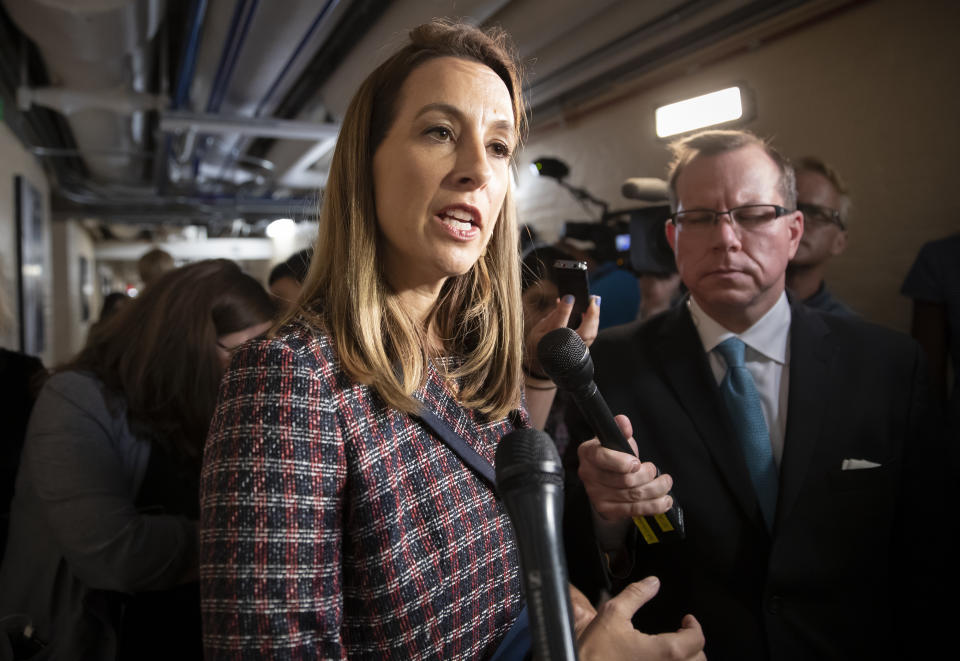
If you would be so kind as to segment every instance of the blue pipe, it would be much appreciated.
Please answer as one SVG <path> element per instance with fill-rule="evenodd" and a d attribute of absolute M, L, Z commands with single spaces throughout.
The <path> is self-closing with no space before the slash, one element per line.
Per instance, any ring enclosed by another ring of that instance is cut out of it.
<path fill-rule="evenodd" d="M 232 18 L 225 47 L 220 60 L 207 106 L 206 111 L 210 113 L 218 112 L 224 99 L 243 45 L 258 5 L 259 0 L 252 0 L 247 11 L 247 0 L 239 0 L 237 7 Z"/>
<path fill-rule="evenodd" d="M 188 41 L 185 47 L 178 76 L 176 92 L 172 104 L 174 110 L 181 108 L 187 100 L 189 92 L 195 73 L 199 39 L 207 7 L 207 0 L 194 0 L 192 7 L 192 17 Z"/>
<path fill-rule="evenodd" d="M 238 0 L 231 21 L 225 40 L 224 46 L 213 81 L 210 94 L 206 108 L 206 113 L 214 113 L 218 112 L 225 96 L 238 58 L 250 26 L 251 21 L 258 4 L 258 0 L 253 0 L 248 9 L 247 0 Z M 200 141 L 192 163 L 192 173 L 194 178 L 198 177 L 200 162 L 205 152 L 205 145 Z"/>
<path fill-rule="evenodd" d="M 187 101 L 195 73 L 200 35 L 204 21 L 207 8 L 207 0 L 193 0 L 191 8 L 191 15 L 189 36 L 182 53 L 174 97 L 171 102 L 171 108 L 175 110 L 183 107 Z M 165 167 L 169 160 L 172 149 L 172 137 L 168 134 L 164 139 L 162 164 Z M 164 196 L 168 178 L 164 175 L 160 182 L 159 194 Z"/>
<path fill-rule="evenodd" d="M 316 31 L 328 14 L 338 5 L 340 0 L 327 0 L 326 4 L 315 18 L 291 55 L 288 59 L 264 96 L 259 103 L 254 113 L 255 117 L 260 116 L 264 107 L 276 91 L 283 80 Z M 221 178 L 225 172 L 237 160 L 234 152 L 224 163 L 220 170 Z"/>
<path fill-rule="evenodd" d="M 231 19 L 231 22 L 226 34 L 224 44 L 212 82 L 206 108 L 208 113 L 212 104 L 214 94 L 219 87 L 226 67 L 226 63 L 230 55 L 233 45 L 236 32 L 243 12 L 246 4 L 246 0 L 238 0 Z"/>
<path fill-rule="evenodd" d="M 322 22 L 326 15 L 338 5 L 340 0 L 328 0 L 323 8 L 312 23 L 304 36 L 296 47 L 293 53 L 287 61 L 261 101 L 258 105 L 254 114 L 259 117 L 266 104 L 276 91 L 284 78 L 311 38 L 313 34 Z"/>

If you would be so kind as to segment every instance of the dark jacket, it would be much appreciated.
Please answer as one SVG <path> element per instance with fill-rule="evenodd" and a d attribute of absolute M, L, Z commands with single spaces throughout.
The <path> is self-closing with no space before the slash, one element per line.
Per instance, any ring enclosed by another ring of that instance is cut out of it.
<path fill-rule="evenodd" d="M 659 595 L 639 611 L 634 623 L 647 632 L 676 630 L 684 613 L 693 613 L 703 625 L 708 658 L 750 660 L 913 658 L 936 621 L 931 604 L 944 554 L 939 516 L 943 501 L 943 439 L 931 424 L 923 362 L 917 345 L 905 336 L 852 319 L 823 314 L 793 303 L 789 355 L 790 365 L 787 425 L 775 524 L 771 534 L 765 528 L 741 451 L 730 430 L 730 424 L 705 352 L 685 304 L 641 324 L 631 324 L 603 332 L 591 348 L 598 386 L 614 412 L 629 416 L 642 460 L 651 460 L 674 479 L 674 494 L 686 513 L 687 539 L 673 544 L 637 545 L 632 580 L 654 573 L 663 581 Z M 842 470 L 844 459 L 863 459 L 880 465 L 870 469 Z M 571 513 L 583 517 L 582 494 L 575 494 Z M 591 529 L 583 518 L 565 526 Z"/>
<path fill-rule="evenodd" d="M 183 516 L 138 511 L 135 501 L 149 464 L 150 443 L 131 435 L 122 405 L 108 404 L 99 382 L 89 374 L 65 371 L 50 378 L 39 395 L 30 420 L 13 501 L 9 542 L 0 572 L 0 617 L 18 614 L 32 621 L 37 638 L 50 645 L 55 659 L 111 659 L 116 657 L 123 594 L 174 587 L 196 566 L 197 549 L 196 523 Z"/>

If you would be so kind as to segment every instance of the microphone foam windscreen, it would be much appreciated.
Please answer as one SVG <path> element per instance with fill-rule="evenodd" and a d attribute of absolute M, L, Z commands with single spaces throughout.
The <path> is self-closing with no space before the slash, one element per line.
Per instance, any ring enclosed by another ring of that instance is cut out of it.
<path fill-rule="evenodd" d="M 542 476 L 552 483 L 556 479 L 562 480 L 562 464 L 555 444 L 547 433 L 529 427 L 528 429 L 517 429 L 505 435 L 498 444 L 495 455 L 495 471 L 498 490 L 513 477 L 522 477 L 526 480 L 536 480 L 536 476 Z"/>
<path fill-rule="evenodd" d="M 537 348 L 538 359 L 541 365 L 551 377 L 564 374 L 582 365 L 587 348 L 582 339 L 573 329 L 562 327 L 549 332 L 540 341 Z"/>

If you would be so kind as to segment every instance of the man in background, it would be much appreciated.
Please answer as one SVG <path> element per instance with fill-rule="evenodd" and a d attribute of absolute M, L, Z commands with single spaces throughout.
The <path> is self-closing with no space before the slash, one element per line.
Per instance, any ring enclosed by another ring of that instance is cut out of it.
<path fill-rule="evenodd" d="M 313 249 L 307 248 L 297 252 L 273 267 L 268 278 L 268 290 L 283 309 L 288 310 L 295 304 L 299 296 L 303 283 L 309 270 Z"/>
<path fill-rule="evenodd" d="M 675 142 L 670 178 L 672 216 L 665 231 L 690 298 L 655 318 L 603 331 L 591 347 L 597 385 L 613 413 L 622 413 L 621 428 L 636 440 L 639 458 L 603 448 L 593 439 L 578 446 L 579 476 L 597 515 L 594 522 L 572 484 L 570 510 L 588 514 L 564 525 L 585 538 L 595 530 L 598 546 L 612 558 L 629 560 L 611 565 L 619 577 L 657 575 L 664 588 L 633 620 L 642 631 L 665 631 L 687 611 L 703 625 L 710 661 L 938 658 L 932 649 L 947 639 L 938 626 L 937 598 L 942 591 L 945 553 L 944 476 L 945 454 L 940 429 L 933 425 L 922 352 L 909 337 L 855 319 L 822 313 L 785 296 L 785 271 L 801 244 L 805 216 L 797 210 L 793 168 L 775 149 L 749 132 L 706 131 Z M 671 477 L 675 501 L 685 511 L 686 539 L 645 544 L 628 517 L 649 512 L 651 470 L 648 461 Z M 571 444 L 594 435 L 575 419 L 570 419 Z"/>
<path fill-rule="evenodd" d="M 137 264 L 139 274 L 144 287 L 155 281 L 162 275 L 176 266 L 173 257 L 167 252 L 159 248 L 153 248 L 140 257 Z"/>
<path fill-rule="evenodd" d="M 797 209 L 804 214 L 804 231 L 795 256 L 790 262 L 786 274 L 786 283 L 788 290 L 806 305 L 825 312 L 849 316 L 857 314 L 826 288 L 824 277 L 828 262 L 843 253 L 847 243 L 847 225 L 850 207 L 850 198 L 844 184 L 837 173 L 821 160 L 811 157 L 805 157 L 796 162 Z"/>

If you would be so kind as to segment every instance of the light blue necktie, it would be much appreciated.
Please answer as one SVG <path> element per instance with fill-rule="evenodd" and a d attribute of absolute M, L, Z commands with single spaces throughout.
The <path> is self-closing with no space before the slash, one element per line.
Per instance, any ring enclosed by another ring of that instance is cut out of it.
<path fill-rule="evenodd" d="M 716 350 L 723 358 L 727 366 L 727 371 L 720 385 L 720 389 L 732 422 L 734 431 L 742 447 L 748 468 L 768 530 L 772 529 L 776 507 L 778 488 L 778 476 L 774 461 L 768 428 L 764 418 L 761 402 L 752 376 L 744 364 L 745 344 L 738 338 L 732 336 L 717 346 Z"/>

